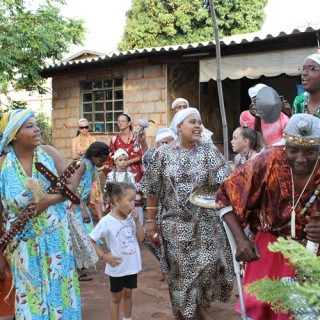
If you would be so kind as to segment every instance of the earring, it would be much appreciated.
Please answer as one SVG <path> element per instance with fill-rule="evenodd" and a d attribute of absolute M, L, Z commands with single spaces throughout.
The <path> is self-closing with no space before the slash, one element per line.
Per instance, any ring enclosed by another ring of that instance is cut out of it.
<path fill-rule="evenodd" d="M 283 150 L 284 152 L 286 149 L 284 145 Z"/>

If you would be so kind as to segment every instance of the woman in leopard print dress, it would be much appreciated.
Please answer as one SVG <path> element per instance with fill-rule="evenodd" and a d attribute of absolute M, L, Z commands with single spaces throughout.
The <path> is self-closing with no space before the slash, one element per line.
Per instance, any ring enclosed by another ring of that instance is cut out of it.
<path fill-rule="evenodd" d="M 233 273 L 232 258 L 228 241 L 222 224 L 216 210 L 203 208 L 195 206 L 188 201 L 190 193 L 204 185 L 220 185 L 231 172 L 231 168 L 218 150 L 211 144 L 201 144 L 199 140 L 201 135 L 201 120 L 199 112 L 194 107 L 177 112 L 173 121 L 181 142 L 176 146 L 164 145 L 155 151 L 152 164 L 148 167 L 141 184 L 147 195 L 147 210 L 146 231 L 150 238 L 155 230 L 159 232 L 163 257 L 168 269 L 168 280 L 171 302 L 176 319 L 212 319 L 206 310 L 213 301 L 229 302 L 233 284 Z"/>

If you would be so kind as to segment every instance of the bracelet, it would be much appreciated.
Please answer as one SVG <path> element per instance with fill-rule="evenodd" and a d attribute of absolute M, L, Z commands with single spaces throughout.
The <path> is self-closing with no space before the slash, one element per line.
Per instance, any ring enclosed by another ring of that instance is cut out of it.
<path fill-rule="evenodd" d="M 156 220 L 154 219 L 146 219 L 145 223 L 156 222 Z"/>
<path fill-rule="evenodd" d="M 146 210 L 156 210 L 159 208 L 157 207 L 146 207 Z"/>

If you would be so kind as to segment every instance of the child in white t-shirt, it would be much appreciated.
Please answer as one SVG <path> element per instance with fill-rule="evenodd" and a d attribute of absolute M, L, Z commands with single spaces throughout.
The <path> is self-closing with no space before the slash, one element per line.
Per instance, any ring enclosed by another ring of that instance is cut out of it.
<path fill-rule="evenodd" d="M 114 154 L 112 157 L 114 161 L 115 165 L 115 167 L 107 176 L 107 177 L 104 190 L 106 190 L 106 187 L 109 182 L 121 182 L 132 183 L 136 188 L 137 191 L 138 187 L 135 181 L 133 173 L 128 170 L 128 160 L 129 158 L 127 152 L 123 149 L 118 149 Z M 138 210 L 139 220 L 141 224 L 142 226 L 143 224 L 143 208 L 140 206 L 136 206 L 137 212 Z M 110 202 L 109 204 L 107 199 L 106 207 L 110 207 Z"/>
<path fill-rule="evenodd" d="M 111 296 L 110 307 L 110 319 L 119 319 L 119 307 L 123 296 L 123 320 L 131 320 L 132 306 L 132 289 L 137 288 L 137 273 L 141 271 L 142 267 L 140 250 L 138 241 L 143 241 L 144 237 L 144 233 L 138 217 L 138 213 L 135 209 L 135 204 L 134 204 L 136 192 L 134 184 L 128 183 L 115 183 L 111 182 L 106 185 L 106 191 L 112 204 L 112 209 L 109 214 L 102 218 L 90 234 L 91 241 L 100 259 L 106 262 L 105 273 L 109 275 Z M 108 249 L 107 253 L 103 252 L 101 248 L 96 245 L 96 241 L 104 239 Z"/>

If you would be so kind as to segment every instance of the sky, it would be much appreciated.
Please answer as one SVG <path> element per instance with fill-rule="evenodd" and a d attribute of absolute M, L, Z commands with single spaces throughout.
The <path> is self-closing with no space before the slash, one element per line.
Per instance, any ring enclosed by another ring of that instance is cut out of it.
<path fill-rule="evenodd" d="M 78 0 L 66 0 L 67 5 L 63 7 L 62 12 L 64 15 L 72 18 L 80 18 L 85 20 L 85 26 L 88 30 L 86 36 L 86 40 L 83 47 L 71 47 L 69 56 L 74 54 L 84 49 L 92 50 L 109 54 L 111 52 L 116 50 L 117 44 L 121 41 L 121 37 L 125 26 L 125 12 L 130 9 L 132 0 L 90 0 L 86 2 L 81 2 Z M 271 31 L 277 30 L 280 31 L 312 23 L 320 23 L 319 13 L 320 11 L 320 0 L 269 0 L 265 10 L 267 16 L 261 30 Z"/>

